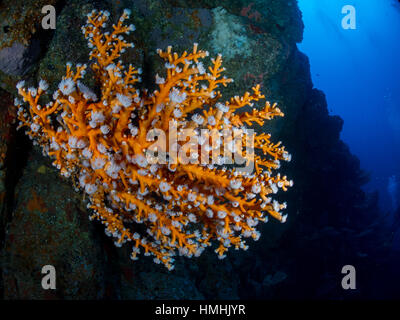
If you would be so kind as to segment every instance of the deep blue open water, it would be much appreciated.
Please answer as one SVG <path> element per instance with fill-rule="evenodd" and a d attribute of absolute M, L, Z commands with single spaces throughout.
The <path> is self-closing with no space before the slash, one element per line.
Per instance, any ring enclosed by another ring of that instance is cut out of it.
<path fill-rule="evenodd" d="M 305 26 L 304 41 L 298 46 L 310 59 L 312 78 L 315 87 L 324 91 L 326 95 L 330 113 L 342 117 L 344 121 L 344 125 L 341 137 L 349 146 L 352 152 L 360 159 L 362 168 L 370 173 L 370 181 L 365 187 L 366 191 L 379 191 L 380 205 L 384 212 L 393 212 L 398 204 L 400 177 L 400 4 L 395 0 L 299 0 Z M 345 16 L 341 9 L 346 5 L 352 5 L 356 10 L 356 29 L 343 29 L 342 20 Z"/>

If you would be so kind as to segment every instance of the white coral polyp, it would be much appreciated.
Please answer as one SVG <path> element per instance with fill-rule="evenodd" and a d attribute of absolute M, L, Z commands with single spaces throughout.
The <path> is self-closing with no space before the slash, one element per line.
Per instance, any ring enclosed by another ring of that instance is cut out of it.
<path fill-rule="evenodd" d="M 66 96 L 70 95 L 71 93 L 75 91 L 75 85 L 74 81 L 70 78 L 66 78 L 68 79 L 65 79 L 60 82 L 58 87 L 61 92 Z"/>
<path fill-rule="evenodd" d="M 116 94 L 117 98 L 121 105 L 127 108 L 128 107 L 132 104 L 132 99 L 129 97 L 125 95 L 121 94 Z"/>
<path fill-rule="evenodd" d="M 180 103 L 181 103 L 185 100 L 187 95 L 186 92 L 181 92 L 175 88 L 173 88 L 173 90 L 169 93 L 169 97 L 171 102 Z"/>

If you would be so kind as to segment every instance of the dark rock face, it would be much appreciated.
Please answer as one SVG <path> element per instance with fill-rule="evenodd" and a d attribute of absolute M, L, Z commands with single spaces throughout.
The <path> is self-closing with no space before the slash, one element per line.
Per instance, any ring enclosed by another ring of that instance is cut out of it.
<path fill-rule="evenodd" d="M 377 214 L 373 201 L 369 201 L 360 189 L 366 178 L 360 170 L 358 161 L 339 138 L 342 122 L 341 118 L 329 116 L 323 93 L 312 87 L 308 60 L 295 46 L 302 39 L 303 25 L 296 1 L 292 0 L 203 0 L 199 1 L 163 0 L 110 1 L 68 0 L 60 4 L 56 30 L 46 41 L 45 50 L 27 75 L 20 67 L 17 73 L 5 68 L 0 75 L 0 85 L 15 94 L 13 87 L 22 74 L 32 82 L 44 77 L 54 89 L 64 72 L 66 62 L 87 63 L 88 52 L 80 28 L 92 8 L 108 9 L 114 21 L 125 7 L 133 10 L 132 19 L 138 30 L 132 35 L 136 47 L 125 54 L 123 60 L 144 68 L 144 86 L 152 88 L 154 75 L 163 69 L 155 52 L 156 48 L 172 44 L 176 51 L 187 50 L 196 41 L 213 56 L 221 51 L 228 76 L 236 81 L 223 92 L 226 96 L 242 93 L 258 82 L 269 100 L 278 102 L 286 117 L 275 121 L 264 129 L 283 141 L 295 159 L 282 170 L 295 181 L 294 189 L 280 196 L 288 202 L 289 221 L 284 225 L 272 222 L 264 226 L 260 242 L 252 243 L 248 252 L 230 251 L 227 259 L 220 261 L 211 251 L 196 259 L 177 259 L 175 271 L 169 272 L 144 257 L 134 263 L 129 260 L 129 248 L 116 248 L 98 224 L 90 223 L 81 194 L 74 192 L 71 183 L 63 180 L 36 149 L 31 150 L 29 141 L 20 133 L 0 142 L 0 148 L 10 159 L 0 167 L 1 251 L 1 286 L 4 299 L 173 299 L 306 298 L 349 298 L 340 287 L 342 265 L 359 263 L 366 273 L 374 258 L 367 251 L 371 241 L 379 248 L 381 239 L 377 236 L 371 240 L 370 234 L 378 232 L 373 218 Z M 41 267 L 49 263 L 57 268 L 57 290 L 50 292 L 41 289 Z M 3 97 L 0 101 L 0 111 L 12 109 L 10 93 L 0 92 Z M 352 294 L 357 297 L 370 295 L 370 287 Z M 10 130 L 0 125 L 2 137 L 9 134 Z M 25 1 L 26 7 L 34 6 L 35 1 Z M 5 63 L 0 54 L 0 66 Z M 12 125 L 9 118 L 3 122 Z"/>
<path fill-rule="evenodd" d="M 0 52 L 0 70 L 5 73 L 14 76 L 22 76 L 26 70 L 29 65 L 35 61 L 39 54 L 40 50 L 38 41 L 33 41 L 30 46 L 26 47 L 21 43 L 15 42 L 11 47 L 3 48 Z"/>
<path fill-rule="evenodd" d="M 102 265 L 103 252 L 93 228 L 82 207 L 80 194 L 73 192 L 69 184 L 59 179 L 56 171 L 36 155 L 32 154 L 15 191 L 16 201 L 11 221 L 7 227 L 4 251 L 3 276 L 4 286 L 9 299 L 47 299 L 62 298 L 67 299 L 79 298 L 93 299 L 100 298 L 105 294 L 104 269 L 98 267 Z M 44 265 L 53 265 L 59 274 L 58 283 L 62 296 L 51 290 L 47 291 L 41 288 L 41 270 Z"/>

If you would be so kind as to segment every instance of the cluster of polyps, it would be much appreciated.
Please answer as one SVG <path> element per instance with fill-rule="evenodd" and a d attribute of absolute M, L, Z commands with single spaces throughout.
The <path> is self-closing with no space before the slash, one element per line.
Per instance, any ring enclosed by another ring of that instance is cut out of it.
<path fill-rule="evenodd" d="M 111 32 L 103 32 L 109 16 L 108 12 L 94 11 L 88 15 L 88 22 L 82 29 L 90 48 L 91 68 L 101 84 L 97 95 L 82 82 L 87 66 L 67 64 L 66 73 L 50 99 L 47 83 L 42 80 L 37 88 L 25 88 L 22 81 L 16 86 L 24 101 L 16 100 L 21 127 L 27 127 L 26 133 L 51 157 L 63 176 L 70 178 L 76 187 L 84 190 L 89 200 L 88 206 L 92 211 L 91 219 L 98 219 L 105 225 L 107 234 L 115 238 L 117 247 L 128 241 L 133 245 L 132 259 L 136 260 L 139 253 L 153 256 L 156 263 L 162 263 L 172 270 L 175 255 L 199 256 L 206 247 L 217 241 L 216 251 L 221 259 L 230 247 L 247 249 L 246 238 L 259 239 L 260 233 L 255 229 L 259 221 L 267 221 L 269 215 L 283 222 L 287 219 L 280 211 L 287 206 L 269 197 L 280 189 L 286 190 L 293 183 L 279 174 L 273 175 L 274 170 L 279 168 L 280 160 L 290 160 L 290 156 L 279 143 L 275 144 L 270 141 L 270 135 L 263 133 L 252 137 L 254 152 L 243 150 L 249 135 L 243 135 L 238 144 L 221 139 L 224 130 L 240 130 L 247 132 L 246 125 L 263 125 L 265 121 L 284 114 L 275 106 L 266 103 L 264 107 L 247 112 L 238 112 L 242 107 L 253 106 L 253 102 L 263 98 L 258 85 L 241 97 L 237 96 L 223 103 L 217 101 L 222 97 L 217 87 L 226 85 L 233 80 L 222 77 L 221 56 L 211 59 L 211 66 L 206 68 L 200 60 L 208 56 L 207 52 L 198 50 L 196 43 L 191 53 L 184 52 L 181 56 L 172 52 L 170 46 L 166 51 L 158 50 L 159 56 L 165 60 L 166 72 L 164 76 L 156 75 L 157 90 L 151 93 L 137 90 L 135 85 L 140 79 L 141 70 L 130 65 L 126 68 L 117 60 L 125 49 L 133 45 L 124 40 L 123 35 L 135 29 L 133 25 L 126 27 L 123 23 L 130 13 L 126 9 Z M 231 151 L 240 148 L 248 162 L 252 161 L 254 170 L 244 172 L 223 164 L 224 152 L 217 152 L 210 135 L 200 138 L 199 133 L 204 129 L 217 134 L 218 146 L 229 142 Z M 208 159 L 218 157 L 218 161 L 181 163 L 184 152 L 173 154 L 192 138 L 200 139 L 197 152 Z M 164 163 L 154 162 L 154 139 L 148 134 L 153 130 L 163 131 L 169 140 L 173 129 L 178 136 L 185 130 L 186 138 L 158 145 L 157 153 L 175 161 Z"/>

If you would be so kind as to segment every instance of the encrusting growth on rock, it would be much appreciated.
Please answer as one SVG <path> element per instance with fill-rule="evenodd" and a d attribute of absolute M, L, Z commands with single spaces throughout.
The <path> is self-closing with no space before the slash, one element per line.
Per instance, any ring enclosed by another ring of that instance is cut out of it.
<path fill-rule="evenodd" d="M 294 183 L 278 173 L 274 176 L 272 172 L 280 167 L 280 160 L 290 161 L 290 156 L 281 145 L 272 143 L 269 134 L 254 134 L 246 125 L 263 125 L 265 121 L 284 114 L 276 106 L 266 102 L 264 107 L 247 112 L 237 111 L 263 98 L 258 85 L 241 97 L 236 96 L 223 103 L 217 101 L 222 97 L 217 87 L 229 84 L 233 80 L 222 76 L 223 69 L 221 54 L 211 61 L 211 66 L 206 68 L 200 60 L 208 56 L 208 52 L 201 51 L 195 43 L 191 53 L 185 52 L 180 56 L 169 47 L 165 51 L 158 49 L 159 56 L 165 60 L 166 73 L 164 77 L 157 74 L 155 79 L 158 89 L 151 93 L 147 90 L 137 90 L 134 85 L 140 81 L 141 70 L 130 65 L 126 67 L 118 59 L 125 49 L 134 46 L 123 39 L 123 35 L 135 30 L 133 25 L 128 26 L 123 23 L 129 16 L 129 9 L 125 11 L 111 32 L 103 32 L 109 16 L 107 11 L 91 11 L 87 23 L 82 29 L 90 48 L 91 67 L 101 86 L 99 96 L 82 83 L 87 66 L 67 64 L 66 73 L 48 103 L 48 84 L 42 79 L 37 88 L 25 88 L 23 80 L 16 86 L 24 101 L 16 100 L 20 125 L 34 142 L 42 147 L 44 153 L 54 159 L 53 163 L 60 171 L 62 175 L 71 179 L 77 189 L 81 188 L 87 194 L 88 206 L 93 212 L 90 218 L 99 220 L 105 225 L 106 233 L 114 238 L 117 246 L 130 241 L 133 247 L 132 259 L 136 260 L 140 253 L 153 256 L 154 261 L 172 269 L 175 254 L 191 257 L 200 255 L 205 248 L 217 242 L 216 251 L 221 259 L 230 247 L 247 250 L 246 238 L 259 239 L 260 233 L 255 228 L 259 221 L 267 222 L 269 215 L 283 222 L 287 217 L 280 212 L 287 206 L 269 197 L 280 189 L 285 190 Z M 237 166 L 237 159 L 242 159 L 242 167 Z"/>

